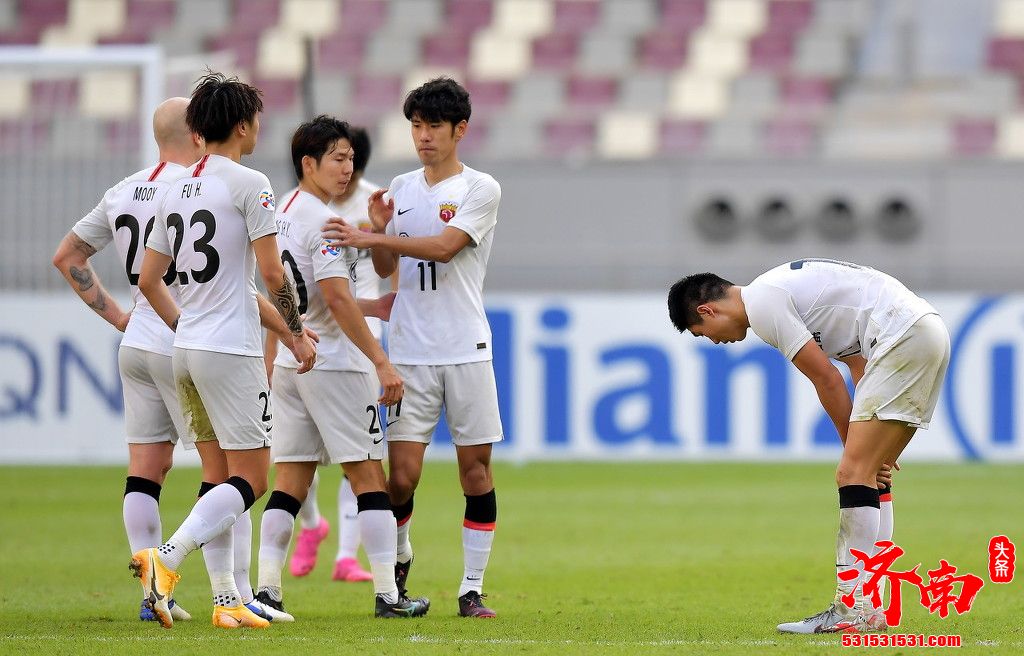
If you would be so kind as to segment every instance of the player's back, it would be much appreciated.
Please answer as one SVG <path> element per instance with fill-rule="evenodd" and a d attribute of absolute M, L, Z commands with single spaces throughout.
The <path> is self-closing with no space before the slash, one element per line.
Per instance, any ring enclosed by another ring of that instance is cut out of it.
<path fill-rule="evenodd" d="M 470 243 L 446 263 L 420 260 L 404 256 L 399 259 L 399 292 L 392 311 L 389 336 L 389 348 L 393 362 L 405 364 L 457 364 L 491 359 L 491 334 L 483 308 L 482 291 L 494 233 L 501 187 L 491 176 L 464 165 L 463 172 L 428 187 L 422 168 L 395 178 L 389 191 L 395 202 L 395 211 L 387 229 L 388 234 L 413 237 L 429 237 L 441 234 L 450 225 L 470 235 Z"/>
<path fill-rule="evenodd" d="M 162 238 L 157 239 L 156 230 L 149 246 L 174 257 L 181 287 L 179 295 L 181 312 L 175 338 L 175 347 L 257 356 L 262 353 L 262 347 L 255 277 L 256 260 L 251 241 L 275 233 L 273 193 L 266 175 L 218 155 L 206 155 L 168 190 L 157 217 L 157 227 L 163 230 Z"/>
<path fill-rule="evenodd" d="M 282 196 L 282 204 L 277 214 L 278 242 L 285 267 L 294 282 L 299 301 L 299 312 L 305 315 L 304 325 L 318 333 L 316 369 L 326 370 L 370 372 L 372 368 L 370 361 L 348 338 L 335 320 L 320 289 L 319 281 L 330 278 L 340 278 L 354 296 L 355 292 L 349 276 L 349 271 L 357 256 L 353 248 L 331 248 L 319 231 L 326 221 L 335 215 L 334 211 L 310 193 L 296 189 Z M 274 365 L 295 368 L 296 363 L 290 352 L 281 349 Z"/>
<path fill-rule="evenodd" d="M 74 233 L 98 250 L 113 242 L 130 286 L 133 305 L 132 315 L 122 340 L 123 345 L 170 356 L 173 342 L 173 333 L 160 318 L 138 288 L 138 280 L 145 249 L 145 243 L 154 227 L 156 214 L 162 200 L 173 181 L 185 173 L 186 168 L 174 163 L 161 162 L 156 165 L 134 173 L 107 191 L 97 207 L 73 227 Z M 164 282 L 170 286 L 172 297 L 177 295 L 176 275 L 173 262 L 164 278 Z"/>

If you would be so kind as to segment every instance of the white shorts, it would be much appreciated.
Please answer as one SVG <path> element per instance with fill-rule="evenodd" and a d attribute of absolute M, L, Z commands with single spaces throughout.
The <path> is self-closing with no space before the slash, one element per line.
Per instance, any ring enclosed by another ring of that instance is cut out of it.
<path fill-rule="evenodd" d="M 189 431 L 181 412 L 175 388 L 171 357 L 123 345 L 119 347 L 118 360 L 123 392 L 125 419 L 126 441 L 130 444 L 149 444 L 165 442 L 177 443 L 180 435 L 185 449 L 194 449 L 194 435 Z"/>
<path fill-rule="evenodd" d="M 275 366 L 273 376 L 276 417 L 275 437 L 272 452 L 274 462 L 316 462 L 330 464 L 383 459 L 384 435 L 377 403 L 379 386 L 375 375 L 361 372 L 313 370 L 299 376 L 294 368 Z"/>
<path fill-rule="evenodd" d="M 937 403 L 950 355 L 950 340 L 947 328 L 941 318 L 934 313 L 921 318 L 887 351 L 877 359 L 868 360 L 863 377 L 855 389 L 851 421 L 867 421 L 875 417 L 882 420 L 902 421 L 914 427 L 927 429 Z"/>
<path fill-rule="evenodd" d="M 173 369 L 181 408 L 193 431 L 198 435 L 213 433 L 223 450 L 247 450 L 269 447 L 272 416 L 269 385 L 263 358 L 175 347 L 173 357 Z"/>
<path fill-rule="evenodd" d="M 430 443 L 443 404 L 453 443 L 457 446 L 471 446 L 497 442 L 503 439 L 493 367 L 491 361 L 448 365 L 394 365 L 404 382 L 405 392 L 401 403 L 388 409 L 387 435 L 388 441 L 408 441 Z"/>

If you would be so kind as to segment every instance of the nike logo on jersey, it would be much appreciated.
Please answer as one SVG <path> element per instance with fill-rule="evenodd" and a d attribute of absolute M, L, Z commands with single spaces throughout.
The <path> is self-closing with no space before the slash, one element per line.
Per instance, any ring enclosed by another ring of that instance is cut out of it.
<path fill-rule="evenodd" d="M 400 216 L 410 211 L 415 208 L 409 208 L 402 210 L 398 210 L 397 214 Z"/>

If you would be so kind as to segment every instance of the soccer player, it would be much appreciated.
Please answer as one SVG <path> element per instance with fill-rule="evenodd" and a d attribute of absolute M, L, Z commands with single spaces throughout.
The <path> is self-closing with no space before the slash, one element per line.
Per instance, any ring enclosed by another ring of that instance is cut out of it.
<path fill-rule="evenodd" d="M 335 216 L 342 217 L 346 222 L 367 231 L 371 229 L 367 209 L 370 196 L 379 186 L 365 179 L 364 175 L 371 152 L 370 137 L 362 127 L 349 126 L 354 154 L 352 176 L 344 193 L 328 204 Z M 334 581 L 357 582 L 372 580 L 372 575 L 361 567 L 356 557 L 360 542 L 359 537 L 357 500 L 347 476 L 342 478 L 337 492 L 338 508 L 338 546 L 332 576 Z M 288 568 L 294 576 L 304 576 L 315 568 L 318 548 L 329 532 L 329 524 L 321 515 L 317 500 L 317 489 L 320 478 L 316 475 L 298 516 L 301 527 Z M 369 249 L 356 250 L 357 258 L 348 265 L 357 298 L 377 298 L 381 293 L 382 281 L 374 270 Z M 382 334 L 381 320 L 367 316 L 366 321 L 374 337 L 379 340 Z"/>
<path fill-rule="evenodd" d="M 399 526 L 396 577 L 402 595 L 414 554 L 409 537 L 414 493 L 420 479 L 424 454 L 444 406 L 456 451 L 465 504 L 463 528 L 464 574 L 458 593 L 459 615 L 470 617 L 495 617 L 495 612 L 482 603 L 482 582 L 491 549 L 496 519 L 496 499 L 490 462 L 493 443 L 503 439 L 492 361 L 491 332 L 483 309 L 482 290 L 500 202 L 500 186 L 492 177 L 462 164 L 456 147 L 467 131 L 471 110 L 469 93 L 451 78 L 436 78 L 407 94 L 402 112 L 410 122 L 413 141 L 423 167 L 395 178 L 388 189 L 373 193 L 368 210 L 374 231 L 367 233 L 336 218 L 324 226 L 325 235 L 339 245 L 371 249 L 376 272 L 384 278 L 399 270 L 399 287 L 389 325 L 389 354 L 405 384 L 407 394 L 388 419 L 389 492 Z"/>
<path fill-rule="evenodd" d="M 173 334 L 137 289 L 145 236 L 152 230 L 157 207 L 170 184 L 204 153 L 202 142 L 185 124 L 186 98 L 170 98 L 159 105 L 153 115 L 153 131 L 159 150 L 159 162 L 131 175 L 107 191 L 97 206 L 71 229 L 59 246 L 52 261 L 82 300 L 110 324 L 125 334 L 119 347 L 118 362 L 124 397 L 126 440 L 128 444 L 129 462 L 123 501 L 123 518 L 131 553 L 162 543 L 159 498 L 166 475 L 172 466 L 174 447 L 180 437 L 186 448 L 194 448 L 194 438 L 186 426 L 177 401 L 171 365 Z M 133 309 L 126 313 L 107 292 L 87 260 L 112 242 L 125 266 L 133 302 Z M 175 620 L 191 619 L 188 613 L 171 599 L 168 606 Z M 144 599 L 140 609 L 140 619 L 156 620 Z M 176 274 L 172 264 L 165 279 L 173 283 Z M 204 477 L 215 474 L 204 469 Z"/>
<path fill-rule="evenodd" d="M 801 621 L 779 624 L 778 631 L 789 633 L 885 630 L 884 616 L 865 597 L 861 586 L 863 573 L 849 550 L 856 549 L 868 554 L 876 553 L 875 541 L 892 539 L 891 502 L 887 518 L 881 516 L 881 496 L 888 494 L 897 460 L 918 428 L 928 428 L 951 352 L 948 331 L 934 308 L 893 277 L 868 267 L 828 259 L 805 259 L 783 264 L 757 277 L 748 286 L 738 286 L 710 272 L 688 276 L 674 284 L 668 294 L 669 315 L 676 328 L 721 344 L 744 340 L 749 327 L 767 343 L 777 348 L 812 382 L 844 445 L 836 475 L 839 497 L 839 528 L 836 551 L 837 586 L 833 603 L 822 612 Z M 844 379 L 830 358 L 848 364 L 856 388 L 851 399 Z M 851 580 L 838 576 L 852 569 Z"/>
<path fill-rule="evenodd" d="M 328 246 L 319 230 L 334 214 L 326 203 L 344 192 L 352 176 L 354 155 L 348 124 L 331 117 L 319 116 L 295 130 L 290 151 L 299 187 L 288 195 L 277 215 L 282 260 L 288 264 L 300 295 L 300 310 L 320 336 L 318 361 L 312 371 L 300 378 L 287 357 L 279 356 L 275 363 L 273 384 L 277 409 L 276 443 L 274 447 L 275 485 L 262 518 L 257 600 L 267 607 L 274 620 L 294 620 L 284 611 L 281 576 L 297 514 L 319 463 L 339 463 L 350 480 L 357 499 L 359 530 L 370 561 L 375 591 L 375 617 L 414 617 L 427 613 L 429 601 L 400 597 L 395 580 L 397 527 L 388 496 L 382 464 L 383 435 L 378 403 L 393 405 L 402 399 L 402 381 L 368 326 L 350 288 L 349 269 L 356 256 L 354 250 Z"/>
<path fill-rule="evenodd" d="M 162 626 L 173 626 L 166 603 L 179 577 L 176 571 L 189 553 L 212 542 L 218 547 L 204 551 L 213 590 L 213 625 L 225 628 L 266 627 L 269 623 L 244 606 L 234 575 L 234 552 L 231 528 L 266 490 L 269 460 L 271 409 L 269 386 L 262 360 L 259 308 L 254 277 L 257 264 L 275 305 L 288 328 L 292 346 L 305 370 L 311 368 L 316 356 L 315 345 L 304 332 L 291 282 L 286 278 L 275 238 L 274 195 L 266 176 L 238 163 L 256 147 L 262 103 L 258 89 L 212 72 L 201 79 L 192 96 L 185 116 L 190 129 L 205 140 L 208 153 L 169 189 L 157 213 L 140 274 L 139 287 L 161 318 L 175 331 L 173 369 L 182 409 L 194 425 L 209 421 L 226 460 L 229 478 L 203 494 L 176 532 L 163 545 L 135 553 L 131 564 Z M 161 279 L 173 258 L 178 273 L 180 310 Z"/>

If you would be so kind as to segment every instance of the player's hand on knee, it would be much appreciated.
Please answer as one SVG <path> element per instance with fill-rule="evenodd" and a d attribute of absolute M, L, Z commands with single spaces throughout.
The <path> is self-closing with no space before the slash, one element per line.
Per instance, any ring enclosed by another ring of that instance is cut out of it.
<path fill-rule="evenodd" d="M 387 361 L 377 366 L 377 374 L 382 388 L 382 392 L 380 397 L 379 402 L 387 406 L 393 405 L 402 399 L 404 392 L 404 383 L 390 362 Z"/>
<path fill-rule="evenodd" d="M 892 486 L 893 467 L 888 464 L 883 464 L 876 475 L 876 479 L 877 487 L 880 489 Z M 899 469 L 898 465 L 895 465 L 895 469 Z"/>

